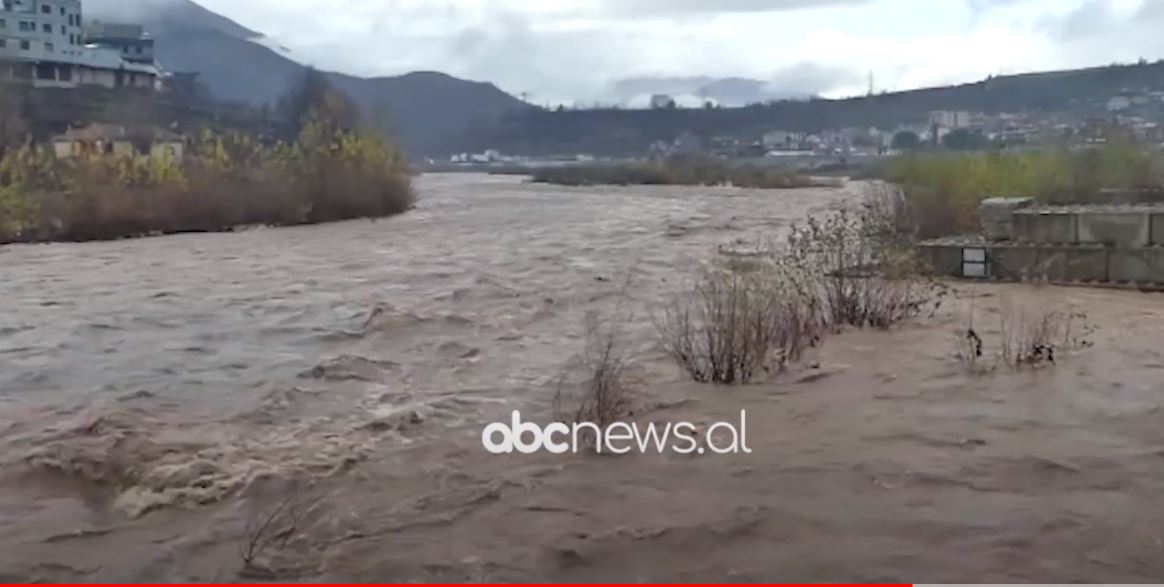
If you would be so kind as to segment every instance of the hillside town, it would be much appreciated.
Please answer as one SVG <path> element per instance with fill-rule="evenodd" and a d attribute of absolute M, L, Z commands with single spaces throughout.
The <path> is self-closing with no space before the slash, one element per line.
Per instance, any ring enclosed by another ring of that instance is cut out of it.
<path fill-rule="evenodd" d="M 658 140 L 644 146 L 643 156 L 651 158 L 697 154 L 729 159 L 792 161 L 804 159 L 855 160 L 890 157 L 915 149 L 944 149 L 958 151 L 998 149 L 1034 149 L 1065 146 L 1084 146 L 1104 142 L 1115 132 L 1143 144 L 1164 146 L 1164 91 L 1148 88 L 1125 88 L 1109 98 L 1090 101 L 1077 101 L 1069 111 L 1057 112 L 1034 111 L 989 113 L 968 111 L 934 111 L 917 113 L 916 122 L 891 128 L 863 127 L 826 128 L 812 133 L 759 126 L 746 136 L 703 136 L 689 131 L 680 133 L 672 140 Z M 449 161 L 464 164 L 491 164 L 529 161 L 529 157 L 503 155 L 497 148 L 478 153 L 454 154 Z M 602 154 L 587 153 L 569 158 L 587 162 Z M 654 106 L 658 108 L 675 108 L 671 106 Z"/>
<path fill-rule="evenodd" d="M 537 161 L 566 162 L 612 157 L 652 158 L 697 154 L 727 159 L 802 164 L 805 160 L 824 164 L 882 158 L 917 149 L 979 150 L 994 149 L 1020 149 L 1086 145 L 1105 141 L 1114 131 L 1153 146 L 1164 142 L 1164 87 L 1123 87 L 1098 97 L 1073 99 L 1067 108 L 1031 108 L 1015 111 L 919 110 L 905 116 L 908 121 L 890 126 L 837 125 L 822 122 L 811 130 L 758 122 L 746 128 L 718 129 L 712 124 L 686 130 L 677 122 L 664 137 L 645 138 L 634 153 L 622 152 L 617 154 L 601 149 L 579 152 L 523 153 L 495 144 L 476 151 L 445 153 L 443 160 L 455 166 L 499 165 Z M 198 73 L 165 71 L 155 59 L 155 37 L 141 24 L 87 20 L 81 0 L 4 0 L 0 13 L 0 83 L 46 90 L 75 90 L 93 87 L 116 91 L 133 90 L 164 94 L 193 95 Z M 83 133 L 69 127 L 54 133 L 54 142 L 74 144 L 57 150 L 61 153 L 77 152 L 75 136 L 100 137 L 103 144 L 124 143 L 125 136 L 163 136 L 168 143 L 176 140 L 164 130 L 152 128 L 118 129 L 119 120 L 98 121 Z M 653 95 L 643 116 L 684 111 L 673 96 Z M 261 111 L 238 104 L 225 109 L 240 117 L 259 118 Z M 546 113 L 550 126 L 554 124 L 553 112 Z M 719 110 L 709 103 L 702 108 Z"/>

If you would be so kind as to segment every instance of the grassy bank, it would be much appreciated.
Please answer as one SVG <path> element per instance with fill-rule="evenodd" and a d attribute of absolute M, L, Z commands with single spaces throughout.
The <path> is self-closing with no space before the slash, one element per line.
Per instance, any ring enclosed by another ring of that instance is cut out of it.
<path fill-rule="evenodd" d="M 402 153 L 380 139 L 313 119 L 305 123 L 296 141 L 266 145 L 244 135 L 207 133 L 189 140 L 183 157 L 94 154 L 59 160 L 48 147 L 29 145 L 8 151 L 0 162 L 0 241 L 99 240 L 167 233 L 226 230 L 236 226 L 258 224 L 278 226 L 316 223 L 363 217 L 382 217 L 402 212 L 414 205 L 411 176 Z"/>
<path fill-rule="evenodd" d="M 983 199 L 1000 196 L 1027 196 L 1048 204 L 1112 203 L 1119 191 L 1137 191 L 1147 197 L 1164 187 L 1164 158 L 1158 150 L 1121 140 L 1114 140 L 1104 145 L 1076 150 L 1061 149 L 1033 152 L 1014 152 L 954 153 L 905 155 L 890 162 L 879 172 L 880 177 L 900 187 L 903 196 L 904 214 L 912 217 L 918 238 L 932 238 L 951 234 L 977 232 L 979 226 L 979 205 Z"/>
<path fill-rule="evenodd" d="M 612 163 L 547 167 L 531 169 L 533 182 L 571 186 L 606 185 L 666 185 L 709 186 L 730 185 L 743 188 L 784 189 L 834 185 L 830 182 L 823 182 L 787 169 L 749 166 L 733 166 L 723 161 L 709 158 L 684 158 L 668 159 L 654 162 Z"/>

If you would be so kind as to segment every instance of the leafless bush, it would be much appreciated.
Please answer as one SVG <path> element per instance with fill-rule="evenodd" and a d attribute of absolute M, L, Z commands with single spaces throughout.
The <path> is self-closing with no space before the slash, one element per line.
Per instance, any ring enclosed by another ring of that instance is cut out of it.
<path fill-rule="evenodd" d="M 789 247 L 783 262 L 794 267 L 817 289 L 828 320 L 835 327 L 845 326 L 887 328 L 898 322 L 919 315 L 932 303 L 940 303 L 941 287 L 923 277 L 908 250 L 897 247 L 886 231 L 893 230 L 868 212 L 861 214 L 842 208 L 823 218 L 810 218 L 805 225 L 794 228 L 789 238 Z"/>
<path fill-rule="evenodd" d="M 629 365 L 622 334 L 621 317 L 605 322 L 595 316 L 587 320 L 586 348 L 582 360 L 582 366 L 587 374 L 587 379 L 580 393 L 574 398 L 567 397 L 560 384 L 554 402 L 554 410 L 559 421 L 571 423 L 592 423 L 603 429 L 613 423 L 621 421 L 632 413 L 635 390 L 628 381 L 627 372 Z"/>
<path fill-rule="evenodd" d="M 705 383 L 748 384 L 770 359 L 775 359 L 778 368 L 795 359 L 810 344 L 815 344 L 814 334 L 819 323 L 814 297 L 799 294 L 796 285 L 774 267 L 742 271 L 719 268 L 708 269 L 687 292 L 667 306 L 656 323 L 663 347 L 694 380 Z"/>
<path fill-rule="evenodd" d="M 287 489 L 284 496 L 266 507 L 260 507 L 254 510 L 246 526 L 244 539 L 239 548 L 239 555 L 244 564 L 243 574 L 261 576 L 271 574 L 271 570 L 263 561 L 271 554 L 283 551 L 294 537 L 303 531 L 307 519 L 314 514 L 323 496 L 292 487 Z"/>
<path fill-rule="evenodd" d="M 1088 322 L 1086 314 L 1077 312 L 1066 312 L 1041 308 L 1033 310 L 1015 309 L 1004 304 L 1000 317 L 1001 355 L 1004 364 L 1013 368 L 1032 368 L 1047 365 L 1055 365 L 1065 352 L 1093 345 L 1090 337 L 1094 329 Z"/>
<path fill-rule="evenodd" d="M 976 327 L 974 310 L 971 306 L 968 328 L 959 334 L 956 356 L 974 374 L 988 374 L 1001 367 L 1016 369 L 1036 368 L 1057 365 L 1068 352 L 1093 346 L 1092 337 L 1096 330 L 1085 313 L 1038 307 L 1022 307 L 1003 298 L 998 307 L 998 330 L 992 332 Z"/>
<path fill-rule="evenodd" d="M 914 203 L 908 198 L 900 187 L 891 184 L 878 182 L 873 184 L 868 188 L 861 216 L 866 236 L 883 246 L 902 247 L 911 247 L 916 241 L 919 230 L 916 215 L 917 211 Z"/>

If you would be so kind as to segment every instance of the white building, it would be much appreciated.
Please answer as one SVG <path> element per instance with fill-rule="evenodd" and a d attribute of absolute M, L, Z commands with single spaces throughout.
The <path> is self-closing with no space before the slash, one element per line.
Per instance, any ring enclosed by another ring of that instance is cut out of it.
<path fill-rule="evenodd" d="M 930 113 L 930 124 L 949 129 L 962 129 L 971 127 L 974 123 L 974 117 L 973 113 L 966 111 L 934 111 Z"/>
<path fill-rule="evenodd" d="M 765 148 L 769 150 L 777 150 L 794 149 L 799 148 L 800 144 L 804 139 L 804 134 L 780 130 L 776 130 L 765 133 L 762 137 L 762 142 Z"/>
<path fill-rule="evenodd" d="M 1122 96 L 1115 96 L 1110 99 L 1107 104 L 1107 108 L 1109 112 L 1119 112 L 1127 110 L 1131 107 L 1132 101 L 1128 97 Z"/>
<path fill-rule="evenodd" d="M 121 87 L 157 88 L 161 72 L 152 62 L 135 62 L 124 59 L 119 48 L 85 43 L 81 0 L 0 0 L 0 81 L 13 81 L 30 84 L 36 87 L 75 87 L 83 85 L 97 85 L 110 88 Z"/>

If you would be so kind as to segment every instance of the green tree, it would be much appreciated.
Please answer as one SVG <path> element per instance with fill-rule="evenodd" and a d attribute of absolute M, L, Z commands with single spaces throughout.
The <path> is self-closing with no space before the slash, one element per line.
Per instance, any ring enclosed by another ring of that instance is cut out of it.
<path fill-rule="evenodd" d="M 920 137 L 917 133 L 910 131 L 900 131 L 893 137 L 891 145 L 894 150 L 913 150 L 919 148 L 921 141 Z"/>
<path fill-rule="evenodd" d="M 315 117 L 333 129 L 342 130 L 353 130 L 358 127 L 360 116 L 359 109 L 352 99 L 334 86 L 326 74 L 314 68 L 308 67 L 300 78 L 291 88 L 287 95 L 280 101 L 279 110 L 287 126 L 286 134 L 291 138 L 296 137 L 310 118 Z"/>
<path fill-rule="evenodd" d="M 948 149 L 961 151 L 980 150 L 989 147 L 990 142 L 986 137 L 979 133 L 972 132 L 966 129 L 957 129 L 948 133 L 942 138 L 942 145 Z"/>

